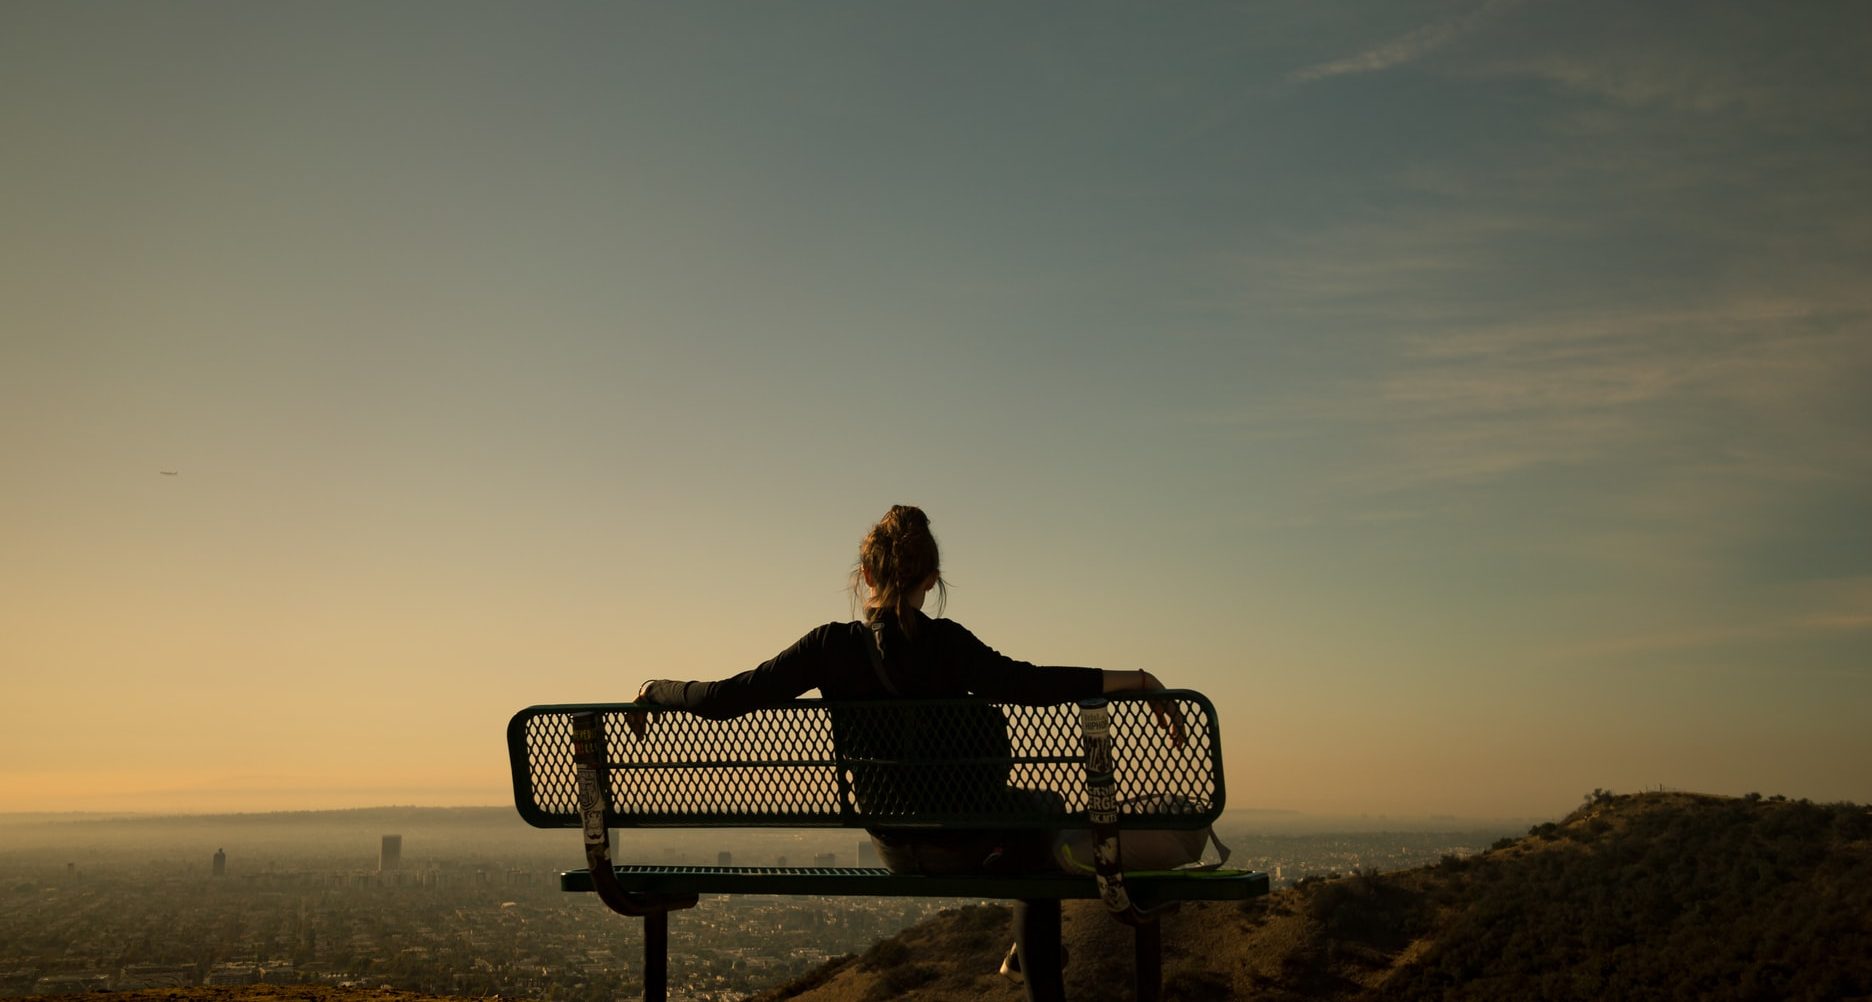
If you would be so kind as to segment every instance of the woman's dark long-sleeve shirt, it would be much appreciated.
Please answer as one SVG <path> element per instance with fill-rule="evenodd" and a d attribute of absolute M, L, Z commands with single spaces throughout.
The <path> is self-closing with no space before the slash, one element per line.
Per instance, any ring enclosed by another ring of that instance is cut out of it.
<path fill-rule="evenodd" d="M 1102 672 L 1092 668 L 1038 666 L 999 654 L 954 621 L 930 618 L 918 612 L 916 636 L 908 636 L 887 616 L 880 642 L 889 679 L 902 698 L 948 698 L 974 695 L 1009 703 L 1037 705 L 1094 697 L 1103 691 Z M 792 699 L 816 687 L 828 699 L 860 700 L 894 698 L 878 677 L 866 645 L 872 643 L 872 629 L 864 622 L 844 622 L 817 627 L 774 658 L 748 671 L 718 681 L 657 681 L 650 684 L 644 700 L 659 705 L 684 708 L 705 717 L 724 719 Z"/>

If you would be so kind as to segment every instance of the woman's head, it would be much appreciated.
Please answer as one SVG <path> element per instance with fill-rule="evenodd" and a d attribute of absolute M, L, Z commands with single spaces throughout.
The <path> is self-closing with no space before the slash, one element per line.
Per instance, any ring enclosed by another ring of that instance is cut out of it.
<path fill-rule="evenodd" d="M 852 585 L 855 596 L 862 585 L 870 590 L 864 617 L 873 622 L 889 612 L 907 633 L 915 631 L 915 614 L 929 588 L 939 589 L 939 610 L 946 597 L 946 587 L 941 577 L 938 546 L 923 510 L 912 506 L 895 505 L 871 528 L 860 543 L 858 566 L 853 573 Z"/>

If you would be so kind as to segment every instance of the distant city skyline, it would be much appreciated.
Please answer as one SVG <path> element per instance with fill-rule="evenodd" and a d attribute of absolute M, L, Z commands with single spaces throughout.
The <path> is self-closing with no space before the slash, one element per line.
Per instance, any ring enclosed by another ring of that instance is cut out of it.
<path fill-rule="evenodd" d="M 716 678 L 751 667 L 851 608 L 843 587 L 861 532 L 893 502 L 925 506 L 943 545 L 949 614 L 998 650 L 1036 663 L 1146 669 L 1219 705 L 1231 805 L 1345 815 L 1554 816 L 1595 786 L 1872 801 L 1872 272 L 1872 90 L 1866 4 L 1419 2 L 1133 5 L 253 4 L 189 1 L 0 7 L 0 462 L 9 473 L 0 498 L 0 811 L 244 811 L 506 802 L 505 721 L 529 703 L 630 699 L 644 678 Z"/>

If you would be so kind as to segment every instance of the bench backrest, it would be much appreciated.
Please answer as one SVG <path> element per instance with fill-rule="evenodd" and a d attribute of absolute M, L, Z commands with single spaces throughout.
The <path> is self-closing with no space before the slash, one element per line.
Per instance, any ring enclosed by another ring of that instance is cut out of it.
<path fill-rule="evenodd" d="M 720 721 L 683 711 L 649 707 L 646 734 L 638 739 L 625 724 L 632 703 L 534 706 L 515 714 L 507 731 L 516 807 L 527 823 L 544 828 L 579 828 L 578 783 L 573 757 L 573 718 L 579 713 L 597 713 L 607 751 L 607 827 L 871 827 L 1054 828 L 1086 825 L 1086 775 L 1078 704 L 1024 706 L 972 700 L 846 701 L 800 700 Z M 1219 732 L 1214 707 L 1201 693 L 1174 689 L 1156 698 L 1183 722 L 1184 742 L 1174 745 L 1143 698 L 1110 697 L 1111 737 L 1122 826 L 1129 828 L 1202 828 L 1220 816 L 1225 800 Z"/>

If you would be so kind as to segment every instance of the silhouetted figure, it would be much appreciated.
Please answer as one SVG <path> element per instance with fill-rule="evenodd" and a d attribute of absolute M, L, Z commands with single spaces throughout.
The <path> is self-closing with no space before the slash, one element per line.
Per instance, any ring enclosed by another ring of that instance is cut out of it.
<path fill-rule="evenodd" d="M 850 584 L 854 601 L 864 595 L 862 620 L 830 623 L 813 630 L 771 660 L 732 677 L 715 681 L 650 680 L 642 684 L 636 702 L 683 708 L 707 718 L 725 719 L 799 696 L 815 688 L 834 700 L 939 699 L 979 696 L 1007 703 L 1042 705 L 1080 700 L 1106 693 L 1162 690 L 1162 684 L 1146 670 L 1107 671 L 1080 667 L 1041 667 L 997 653 L 955 621 L 929 618 L 922 610 L 931 589 L 946 599 L 937 544 L 923 510 L 897 504 L 864 535 Z M 1052 868 L 1054 834 L 1043 831 L 972 831 L 874 828 L 869 830 L 883 864 L 895 872 L 977 872 Z M 1006 755 L 1004 721 L 992 710 L 995 720 L 983 726 L 980 741 L 1001 741 L 1000 755 Z M 1174 727 L 1167 708 L 1153 707 L 1166 729 Z M 639 714 L 629 722 L 641 734 L 645 719 Z M 983 785 L 1005 786 L 1003 781 L 985 776 Z M 994 749 L 985 749 L 978 757 L 996 757 Z"/>

